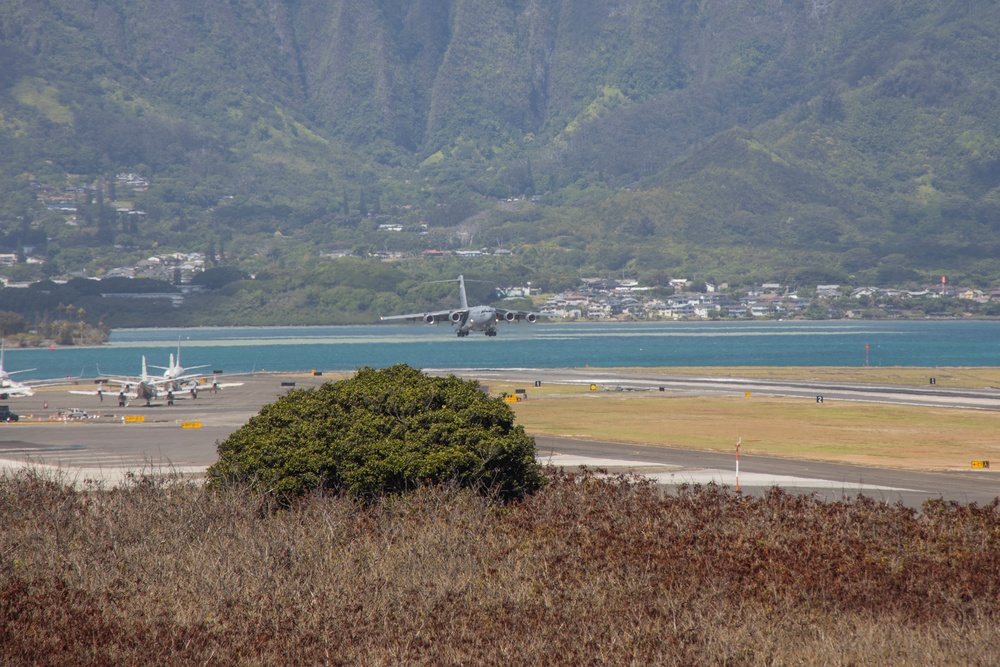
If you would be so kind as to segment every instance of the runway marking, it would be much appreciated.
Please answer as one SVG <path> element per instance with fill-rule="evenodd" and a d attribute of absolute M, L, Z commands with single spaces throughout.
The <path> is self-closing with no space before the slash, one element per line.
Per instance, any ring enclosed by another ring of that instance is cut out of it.
<path fill-rule="evenodd" d="M 120 461 L 114 465 L 95 465 L 92 461 L 86 467 L 77 465 L 59 465 L 34 461 L 23 461 L 0 459 L 0 475 L 28 468 L 50 474 L 75 485 L 88 482 L 94 482 L 106 485 L 119 485 L 137 475 L 180 475 L 194 477 L 202 476 L 208 466 L 175 465 L 168 463 L 157 463 L 146 460 L 129 462 L 126 466 Z"/>
<path fill-rule="evenodd" d="M 669 464 L 567 455 L 551 455 L 539 459 L 540 463 L 565 468 L 575 468 L 582 465 L 592 468 L 632 471 L 644 477 L 653 479 L 663 484 L 714 484 L 735 487 L 735 471 L 710 468 L 688 468 Z M 918 492 L 922 490 L 887 486 L 848 482 L 844 480 L 832 480 L 763 473 L 749 473 L 745 471 L 740 474 L 740 487 L 767 487 L 841 489 L 852 491 L 891 491 L 895 492 L 910 491 Z"/>

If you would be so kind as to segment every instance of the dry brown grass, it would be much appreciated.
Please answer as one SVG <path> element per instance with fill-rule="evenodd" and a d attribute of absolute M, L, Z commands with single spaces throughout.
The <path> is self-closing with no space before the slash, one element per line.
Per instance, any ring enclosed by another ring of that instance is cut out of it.
<path fill-rule="evenodd" d="M 433 488 L 368 506 L 340 498 L 312 497 L 287 511 L 241 489 L 215 494 L 189 484 L 140 478 L 121 489 L 80 491 L 30 471 L 0 481 L 0 665 L 261 665 L 288 664 L 367 665 L 749 665 L 806 664 L 858 665 L 997 664 L 1000 659 L 1000 514 L 996 505 L 983 508 L 931 502 L 922 514 L 865 500 L 828 504 L 776 491 L 762 498 L 741 497 L 712 487 L 671 493 L 635 480 L 556 475 L 547 488 L 520 504 L 502 507 L 474 495 Z"/>
<path fill-rule="evenodd" d="M 929 408 L 829 401 L 819 405 L 812 399 L 744 397 L 676 397 L 655 392 L 638 394 L 597 392 L 588 395 L 534 398 L 513 405 L 519 423 L 534 435 L 568 436 L 607 441 L 688 447 L 711 450 L 732 450 L 738 436 L 742 438 L 742 451 L 752 454 L 784 456 L 921 469 L 968 468 L 971 460 L 1000 460 L 1000 413 L 970 410 Z"/>

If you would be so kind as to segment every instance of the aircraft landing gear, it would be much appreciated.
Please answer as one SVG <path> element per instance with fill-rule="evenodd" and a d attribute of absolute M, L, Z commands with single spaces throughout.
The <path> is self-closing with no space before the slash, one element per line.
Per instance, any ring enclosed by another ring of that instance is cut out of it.
<path fill-rule="evenodd" d="M 462 337 L 466 337 L 469 335 L 469 331 L 461 330 L 461 329 L 457 331 L 457 336 L 461 338 Z"/>
<path fill-rule="evenodd" d="M 498 334 L 496 330 L 486 330 L 484 334 L 488 337 L 494 337 Z"/>

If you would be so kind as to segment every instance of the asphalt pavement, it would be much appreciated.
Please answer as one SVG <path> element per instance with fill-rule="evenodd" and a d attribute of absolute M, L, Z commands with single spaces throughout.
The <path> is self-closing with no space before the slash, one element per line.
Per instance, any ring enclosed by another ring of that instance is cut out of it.
<path fill-rule="evenodd" d="M 31 465 L 61 470 L 73 480 L 120 481 L 128 472 L 169 470 L 197 475 L 217 459 L 216 445 L 270 402 L 290 389 L 317 386 L 332 376 L 262 374 L 246 378 L 245 385 L 216 391 L 202 389 L 196 398 L 180 393 L 171 407 L 164 398 L 119 408 L 113 394 L 100 398 L 70 394 L 67 390 L 90 387 L 50 387 L 39 390 L 34 397 L 7 400 L 11 410 L 22 418 L 16 422 L 0 423 L 0 470 Z M 760 493 L 776 485 L 794 492 L 813 493 L 830 500 L 862 494 L 887 502 L 917 507 L 928 497 L 950 501 L 988 503 L 1000 494 L 1000 470 L 926 472 L 781 458 L 742 455 L 739 462 L 739 487 L 743 493 Z M 434 373 L 450 373 L 483 381 L 517 382 L 533 388 L 535 383 L 600 384 L 602 389 L 672 391 L 705 395 L 722 395 L 753 391 L 762 395 L 810 396 L 819 392 L 839 400 L 864 400 L 968 409 L 1000 409 L 1000 391 L 938 391 L 862 385 L 720 380 L 711 378 L 668 377 L 589 370 L 442 369 Z M 734 454 L 540 436 L 536 438 L 539 461 L 574 469 L 581 465 L 613 472 L 633 471 L 668 485 L 713 483 L 736 488 L 736 464 Z M 72 412 L 86 411 L 85 419 Z"/>

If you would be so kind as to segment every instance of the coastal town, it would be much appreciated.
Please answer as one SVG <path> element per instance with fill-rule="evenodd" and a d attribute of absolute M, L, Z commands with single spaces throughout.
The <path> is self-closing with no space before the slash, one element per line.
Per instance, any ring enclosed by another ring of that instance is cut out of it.
<path fill-rule="evenodd" d="M 1000 288 L 985 290 L 948 285 L 947 280 L 917 289 L 906 289 L 829 284 L 797 289 L 775 282 L 736 289 L 726 284 L 700 283 L 681 278 L 671 280 L 669 287 L 651 287 L 629 279 L 584 278 L 576 289 L 546 295 L 530 284 L 497 288 L 497 299 L 528 299 L 542 316 L 552 320 L 628 321 L 633 320 L 804 319 L 886 319 L 936 317 L 1000 317 Z M 193 280 L 207 268 L 204 252 L 153 254 L 133 265 L 114 267 L 99 277 L 80 275 L 50 279 L 54 284 L 63 284 L 73 277 L 99 281 L 115 278 L 156 280 L 165 283 L 163 292 L 143 292 L 135 297 L 168 299 L 173 307 L 181 307 L 185 295 L 207 289 Z M 0 273 L 0 283 L 5 288 L 29 288 L 33 282 L 15 282 Z M 124 296 L 119 283 L 105 296 Z"/>
<path fill-rule="evenodd" d="M 777 281 L 735 286 L 683 277 L 672 278 L 667 285 L 647 285 L 623 275 L 619 278 L 585 278 L 572 290 L 549 294 L 530 284 L 498 287 L 495 297 L 529 299 L 537 312 L 552 320 L 613 320 L 818 319 L 867 319 L 987 317 L 1000 316 L 1000 287 L 989 290 L 953 284 L 944 276 L 930 284 L 895 287 L 835 284 L 787 285 Z M 141 173 L 123 172 L 95 182 L 70 175 L 58 185 L 32 180 L 34 194 L 49 218 L 61 220 L 66 227 L 84 234 L 98 234 L 101 222 L 92 218 L 92 204 L 106 201 L 115 218 L 105 222 L 121 232 L 135 234 L 147 214 L 140 205 L 141 195 L 150 189 L 150 179 Z M 221 262 L 221 254 L 209 257 L 206 252 L 174 252 L 155 253 L 133 263 L 101 269 L 96 275 L 80 270 L 57 274 L 46 272 L 47 280 L 58 285 L 77 278 L 100 281 L 111 279 L 151 279 L 165 283 L 162 292 L 123 293 L 120 281 L 103 296 L 130 296 L 167 299 L 174 309 L 183 306 L 185 295 L 208 289 L 196 277 Z M 512 248 L 470 248 L 472 237 L 449 237 L 461 247 L 426 247 L 441 238 L 424 223 L 404 225 L 390 215 L 373 216 L 377 234 L 390 238 L 411 235 L 424 238 L 422 249 L 390 250 L 388 241 L 380 249 L 374 246 L 320 250 L 319 257 L 327 261 L 359 256 L 382 262 L 396 262 L 417 258 L 428 261 L 455 257 L 469 264 L 468 273 L 475 273 L 478 261 L 517 254 Z M 45 257 L 31 244 L 23 243 L 18 247 L 0 247 L 0 283 L 5 288 L 27 288 L 40 281 L 17 279 L 17 265 L 45 264 Z M 515 199 L 501 203 L 508 206 L 526 203 Z"/>
<path fill-rule="evenodd" d="M 671 289 L 644 287 L 634 280 L 584 279 L 579 289 L 554 295 L 546 299 L 540 309 L 541 314 L 552 319 L 637 320 L 748 319 L 760 318 L 781 319 L 885 319 L 919 317 L 964 317 L 1000 315 L 1000 288 L 987 292 L 976 289 L 951 287 L 945 283 L 909 290 L 866 286 L 818 285 L 810 289 L 793 289 L 779 283 L 766 283 L 741 290 L 730 289 L 728 285 L 698 284 L 682 279 L 671 280 Z M 523 296 L 523 291 L 515 290 L 508 296 Z"/>

